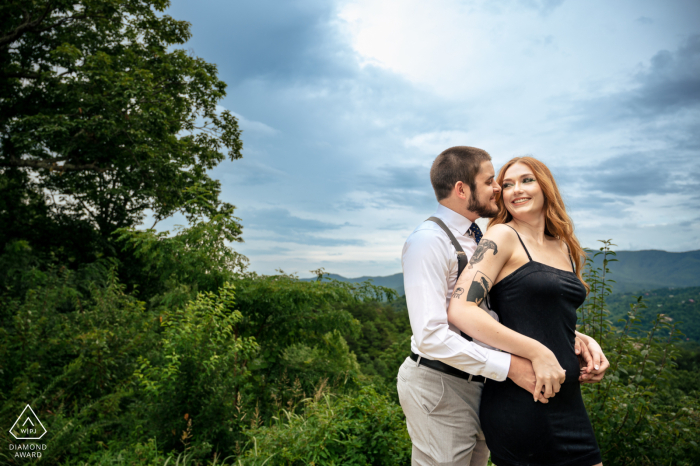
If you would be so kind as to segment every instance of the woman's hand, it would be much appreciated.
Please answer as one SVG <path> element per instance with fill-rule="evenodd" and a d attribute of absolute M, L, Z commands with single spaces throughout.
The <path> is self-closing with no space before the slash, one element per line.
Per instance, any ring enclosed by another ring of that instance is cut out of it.
<path fill-rule="evenodd" d="M 531 361 L 516 355 L 511 355 L 511 363 L 509 368 L 508 377 L 516 384 L 525 390 L 534 394 L 535 392 L 536 378 Z M 537 401 L 545 404 L 549 402 L 540 391 Z"/>
<path fill-rule="evenodd" d="M 544 351 L 540 351 L 533 359 L 531 359 L 536 378 L 535 389 L 533 393 L 534 401 L 537 401 L 539 393 L 543 393 L 545 398 L 550 398 L 560 391 L 561 385 L 565 380 L 565 371 L 560 365 L 555 355 L 551 350 L 544 348 Z"/>
<path fill-rule="evenodd" d="M 599 344 L 592 338 L 577 331 L 576 332 L 576 336 L 582 340 L 590 354 L 591 360 L 585 377 L 582 375 L 579 380 L 583 383 L 596 383 L 601 381 L 610 365 Z M 590 364 L 594 365 L 592 369 L 590 369 Z"/>

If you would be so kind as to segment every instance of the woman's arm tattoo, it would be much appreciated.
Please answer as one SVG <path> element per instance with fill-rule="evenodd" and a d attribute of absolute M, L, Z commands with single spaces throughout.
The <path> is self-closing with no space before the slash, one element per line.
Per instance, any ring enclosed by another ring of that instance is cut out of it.
<path fill-rule="evenodd" d="M 475 276 L 468 291 L 466 300 L 469 302 L 473 302 L 478 305 L 482 303 L 488 294 L 492 286 L 492 281 L 484 274 L 480 271 L 478 271 Z"/>
<path fill-rule="evenodd" d="M 464 292 L 464 288 L 458 287 L 454 290 L 452 297 L 453 298 L 459 299 Z"/>
<path fill-rule="evenodd" d="M 494 257 L 498 252 L 498 249 L 496 243 L 488 239 L 482 238 L 473 255 L 469 263 L 468 268 L 472 269 L 474 265 L 482 261 L 486 253 L 489 249 L 493 249 L 493 253 Z"/>

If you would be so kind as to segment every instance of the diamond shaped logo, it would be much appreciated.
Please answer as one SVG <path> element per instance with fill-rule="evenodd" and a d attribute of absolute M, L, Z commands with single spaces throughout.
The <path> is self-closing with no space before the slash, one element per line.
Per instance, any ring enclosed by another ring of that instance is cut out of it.
<path fill-rule="evenodd" d="M 17 440 L 40 440 L 47 431 L 28 403 L 9 431 Z"/>

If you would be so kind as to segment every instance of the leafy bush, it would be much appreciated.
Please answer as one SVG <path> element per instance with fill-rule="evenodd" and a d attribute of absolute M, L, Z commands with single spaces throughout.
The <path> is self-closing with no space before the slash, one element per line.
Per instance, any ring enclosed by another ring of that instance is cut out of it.
<path fill-rule="evenodd" d="M 305 400 L 303 413 L 299 414 L 284 410 L 282 418 L 276 418 L 273 425 L 250 430 L 246 433 L 250 439 L 246 453 L 239 460 L 242 465 L 369 465 L 393 465 L 408 464 L 410 460 L 411 445 L 405 425 L 405 419 L 400 407 L 393 403 L 370 387 L 364 387 L 356 394 L 337 397 L 318 391 L 313 399 Z"/>
<path fill-rule="evenodd" d="M 650 330 L 642 331 L 639 313 L 645 306 L 641 296 L 632 304 L 621 329 L 608 320 L 609 312 L 605 299 L 613 292 L 607 264 L 615 260 L 610 241 L 603 241 L 603 245 L 595 255 L 602 255 L 602 267 L 593 268 L 588 261 L 585 277 L 592 289 L 585 304 L 579 310 L 579 330 L 598 339 L 612 364 L 601 384 L 583 386 L 584 398 L 606 465 L 700 464 L 700 449 L 697 443 L 697 433 L 700 429 L 700 402 L 697 397 L 689 396 L 674 388 L 674 360 L 679 352 L 674 345 L 680 335 L 674 324 L 661 313 L 650 323 Z"/>
<path fill-rule="evenodd" d="M 138 442 L 135 444 L 126 446 L 124 449 L 120 450 L 104 448 L 93 452 L 83 459 L 69 459 L 63 466 L 86 466 L 99 465 L 103 466 L 112 465 L 117 466 L 128 465 L 151 466 L 162 466 L 166 460 L 167 462 L 173 464 L 172 457 L 169 462 L 159 450 L 154 439 L 150 439 L 144 443 Z"/>
<path fill-rule="evenodd" d="M 241 336 L 255 338 L 261 349 L 257 358 L 251 362 L 252 387 L 262 419 L 271 419 L 283 406 L 288 409 L 313 392 L 323 379 L 339 391 L 357 388 L 357 379 L 360 374 L 355 355 L 350 352 L 344 337 L 356 335 L 359 330 L 359 323 L 347 309 L 376 298 L 375 293 L 381 290 L 363 285 L 333 281 L 320 281 L 306 282 L 289 275 L 263 276 L 249 273 L 236 282 L 238 307 L 243 317 L 238 327 Z"/>
<path fill-rule="evenodd" d="M 250 375 L 248 364 L 259 348 L 253 337 L 238 337 L 235 326 L 242 318 L 241 313 L 235 309 L 234 286 L 227 283 L 217 293 L 200 293 L 195 300 L 161 317 L 163 330 L 158 353 L 150 360 L 140 356 L 139 365 L 134 374 L 142 388 L 143 397 L 132 407 L 144 415 L 148 434 L 158 438 L 166 451 L 174 450 L 181 444 L 199 457 L 208 454 L 213 447 L 218 451 L 234 444 L 241 429 L 240 403 L 241 396 Z"/>
<path fill-rule="evenodd" d="M 9 423 L 28 401 L 48 427 L 45 461 L 53 463 L 71 458 L 80 461 L 99 457 L 107 463 L 144 454 L 151 448 L 139 445 L 151 438 L 159 450 L 192 461 L 240 453 L 246 438 L 243 430 L 264 425 L 284 408 L 291 412 L 320 385 L 348 395 L 359 386 L 360 369 L 344 338 L 358 333 L 359 324 L 348 310 L 375 300 L 384 290 L 370 286 L 334 282 L 303 282 L 289 275 L 265 276 L 228 272 L 185 238 L 201 237 L 200 232 L 181 231 L 175 238 L 158 237 L 147 231 L 129 243 L 133 254 L 153 258 L 149 270 L 154 292 L 148 301 L 141 301 L 117 279 L 118 264 L 111 259 L 81 267 L 77 271 L 43 265 L 35 260 L 28 243 L 11 243 L 0 262 L 14 264 L 0 271 L 0 283 L 4 284 L 0 305 L 0 413 Z M 235 282 L 218 287 L 207 282 L 209 274 L 224 277 L 229 273 Z M 211 286 L 216 289 L 199 293 L 191 300 L 183 301 L 196 290 Z M 184 266 L 180 270 L 172 263 L 174 258 Z M 216 233 L 215 224 L 204 225 Z"/>
<path fill-rule="evenodd" d="M 411 332 L 405 297 L 402 297 L 394 301 L 388 302 L 372 301 L 353 306 L 347 309 L 359 322 L 361 326 L 359 334 L 348 336 L 348 343 L 360 362 L 364 374 L 380 376 L 378 380 L 394 384 L 399 366 L 407 354 L 406 337 L 410 338 Z M 400 351 L 403 356 L 398 363 L 388 356 L 390 347 L 397 342 L 401 343 Z"/>
<path fill-rule="evenodd" d="M 10 287 L 0 297 L 0 402 L 0 418 L 11 423 L 29 402 L 49 428 L 44 438 L 47 448 L 44 458 L 49 462 L 63 455 L 79 454 L 87 446 L 113 438 L 128 438 L 131 428 L 125 408 L 133 397 L 130 381 L 137 366 L 137 359 L 155 348 L 158 319 L 147 311 L 144 303 L 125 293 L 124 288 L 117 280 L 114 267 L 104 263 L 96 263 L 74 272 L 63 267 L 44 271 L 33 268 L 15 271 L 12 282 L 21 284 L 16 288 Z M 3 441 L 9 436 L 8 426 L 0 430 Z"/>
<path fill-rule="evenodd" d="M 225 283 L 236 279 L 246 266 L 247 259 L 230 248 L 229 242 L 240 241 L 235 216 L 219 214 L 210 219 L 200 218 L 186 228 L 178 227 L 172 236 L 169 231 L 157 232 L 153 229 L 145 230 L 138 230 L 131 228 L 120 228 L 115 233 L 115 243 L 122 246 L 121 254 L 128 260 L 120 265 L 120 272 L 125 282 L 153 307 L 160 307 L 166 310 L 182 306 L 187 302 L 195 298 L 199 291 L 215 291 Z"/>

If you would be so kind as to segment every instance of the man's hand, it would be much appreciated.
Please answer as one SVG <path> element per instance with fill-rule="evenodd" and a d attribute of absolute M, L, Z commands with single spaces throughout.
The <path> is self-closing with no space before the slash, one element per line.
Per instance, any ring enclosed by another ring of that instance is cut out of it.
<path fill-rule="evenodd" d="M 594 369 L 594 363 L 590 352 L 585 342 L 580 337 L 576 336 L 575 341 L 575 353 L 578 357 L 580 365 L 580 370 L 579 381 L 584 382 L 588 380 L 592 377 L 592 372 Z"/>
<path fill-rule="evenodd" d="M 533 393 L 535 389 L 536 377 L 530 360 L 515 355 L 511 355 L 511 361 L 508 376 L 516 384 L 530 393 Z M 544 394 L 540 393 L 538 400 L 543 403 L 548 403 L 548 399 L 544 397 Z"/>
<path fill-rule="evenodd" d="M 584 360 L 586 367 L 582 366 L 579 381 L 583 383 L 596 383 L 601 381 L 610 365 L 599 344 L 593 339 L 576 331 L 576 336 L 575 350 L 577 355 Z"/>

